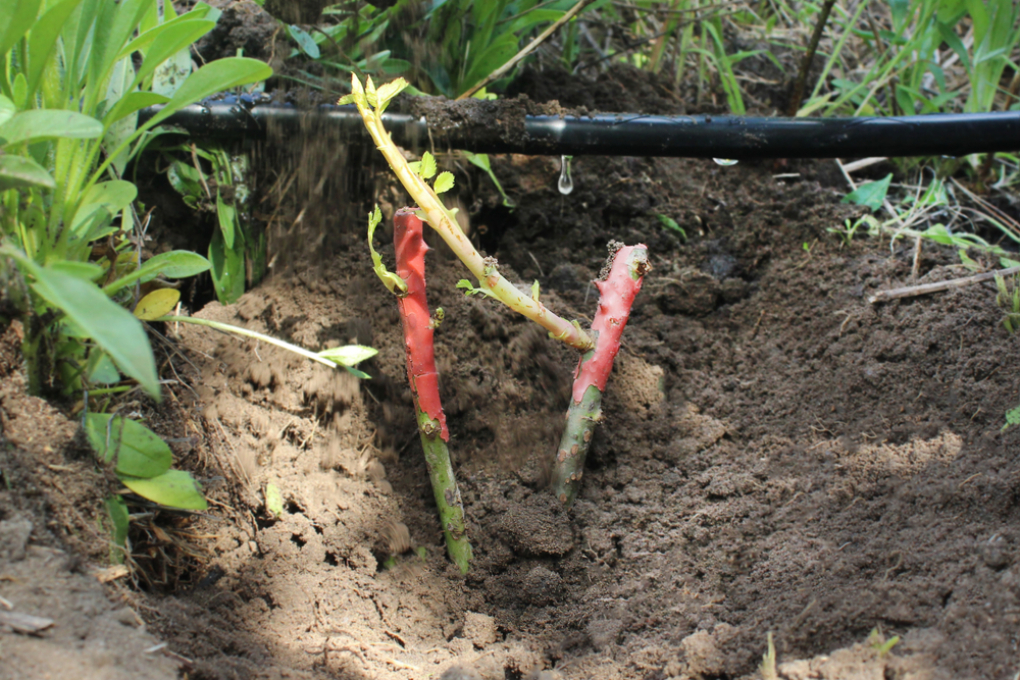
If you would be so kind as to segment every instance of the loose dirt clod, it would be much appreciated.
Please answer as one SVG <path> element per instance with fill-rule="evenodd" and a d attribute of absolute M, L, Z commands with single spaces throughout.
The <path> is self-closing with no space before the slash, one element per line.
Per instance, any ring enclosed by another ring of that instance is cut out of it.
<path fill-rule="evenodd" d="M 527 556 L 563 556 L 574 547 L 573 531 L 566 515 L 551 496 L 540 492 L 528 498 L 526 503 L 516 505 L 506 512 L 496 525 L 499 535 L 517 553 Z"/>

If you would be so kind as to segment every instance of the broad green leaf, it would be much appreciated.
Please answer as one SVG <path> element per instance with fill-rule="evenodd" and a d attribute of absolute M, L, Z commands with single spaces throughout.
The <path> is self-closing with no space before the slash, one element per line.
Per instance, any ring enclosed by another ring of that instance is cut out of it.
<path fill-rule="evenodd" d="M 191 74 L 162 110 L 147 123 L 146 127 L 152 127 L 182 108 L 217 92 L 269 78 L 273 73 L 272 69 L 262 62 L 254 59 L 236 57 L 217 60 L 207 64 Z"/>
<path fill-rule="evenodd" d="M 953 245 L 955 240 L 953 235 L 949 233 L 947 229 L 943 224 L 940 223 L 928 228 L 922 235 L 938 243 L 945 245 Z"/>
<path fill-rule="evenodd" d="M 96 22 L 96 29 L 93 34 L 88 67 L 89 80 L 92 85 L 92 93 L 86 97 L 85 107 L 95 106 L 104 93 L 98 90 L 98 84 L 105 83 L 117 60 L 119 54 L 134 32 L 152 0 L 122 0 L 118 3 L 111 0 L 102 0 Z"/>
<path fill-rule="evenodd" d="M 0 3 L 0 55 L 5 55 L 34 23 L 39 11 L 41 0 L 6 0 Z"/>
<path fill-rule="evenodd" d="M 353 366 L 378 354 L 378 350 L 371 347 L 360 345 L 348 345 L 329 349 L 318 352 L 318 355 L 344 366 Z"/>
<path fill-rule="evenodd" d="M 13 101 L 0 93 L 0 125 L 5 123 L 16 113 L 17 109 Z"/>
<path fill-rule="evenodd" d="M 57 261 L 49 264 L 51 269 L 76 277 L 92 281 L 102 276 L 105 270 L 97 264 L 89 262 L 75 261 Z"/>
<path fill-rule="evenodd" d="M 265 493 L 266 510 L 273 516 L 277 517 L 281 516 L 283 511 L 283 500 L 282 495 L 278 487 L 272 483 L 267 483 Z"/>
<path fill-rule="evenodd" d="M 142 267 L 147 273 L 151 271 L 153 275 L 161 275 L 167 278 L 174 279 L 186 278 L 207 271 L 210 267 L 210 261 L 193 251 L 177 250 L 158 254 L 147 261 Z"/>
<path fill-rule="evenodd" d="M 33 142 L 61 137 L 70 138 L 96 138 L 102 134 L 102 125 L 98 120 L 77 112 L 57 109 L 24 110 L 16 114 L 0 127 L 0 143 L 8 145 L 25 142 Z"/>
<path fill-rule="evenodd" d="M 215 27 L 215 22 L 203 20 L 193 20 L 179 23 L 168 27 L 159 33 L 146 54 L 142 64 L 138 71 L 138 78 L 144 78 L 151 74 L 164 62 L 187 48 Z"/>
<path fill-rule="evenodd" d="M 162 94 L 158 94 L 154 92 L 131 92 L 119 100 L 116 106 L 108 113 L 104 116 L 103 123 L 107 125 L 111 124 L 118 120 L 122 119 L 144 108 L 151 106 L 165 103 L 169 101 L 169 97 Z"/>
<path fill-rule="evenodd" d="M 53 54 L 57 39 L 65 23 L 72 12 L 81 0 L 64 0 L 50 9 L 32 26 L 29 38 L 28 53 L 29 68 L 27 74 L 28 88 L 30 92 L 36 92 L 45 67 Z"/>
<path fill-rule="evenodd" d="M 168 445 L 151 430 L 138 422 L 118 415 L 90 413 L 85 418 L 84 423 L 87 437 L 99 460 L 106 464 L 113 464 L 118 474 L 146 478 L 161 475 L 170 469 L 172 462 L 172 453 Z"/>
<path fill-rule="evenodd" d="M 134 87 L 135 71 L 130 58 L 124 58 L 115 63 L 107 88 L 105 100 L 107 106 L 112 109 L 111 113 L 117 110 L 120 100 L 125 97 Z M 137 126 L 137 117 L 133 116 L 127 117 L 117 115 L 118 120 L 109 126 L 104 137 L 103 146 L 107 153 L 111 153 L 116 149 L 120 148 L 122 143 L 132 136 Z M 123 176 L 129 158 L 128 149 L 124 148 L 112 162 L 118 176 Z M 104 126 L 106 122 L 107 116 L 104 116 Z"/>
<path fill-rule="evenodd" d="M 180 299 L 180 292 L 173 288 L 163 288 L 151 291 L 140 300 L 133 313 L 138 318 L 144 321 L 151 321 L 169 314 L 177 304 Z"/>
<path fill-rule="evenodd" d="M 36 186 L 51 189 L 55 188 L 55 182 L 46 169 L 30 158 L 11 155 L 2 155 L 0 159 L 0 191 L 15 188 Z"/>
<path fill-rule="evenodd" d="M 147 499 L 163 506 L 188 510 L 202 511 L 208 508 L 207 502 L 202 494 L 199 486 L 190 473 L 180 470 L 169 470 L 163 474 L 149 479 L 141 479 L 130 477 L 120 477 L 125 486 L 133 492 Z"/>
<path fill-rule="evenodd" d="M 77 231 L 84 222 L 100 207 L 105 207 L 110 214 L 114 215 L 130 205 L 137 196 L 137 187 L 132 183 L 125 180 L 111 180 L 111 181 L 94 184 L 86 193 L 75 215 L 71 229 Z"/>
<path fill-rule="evenodd" d="M 861 185 L 855 190 L 845 196 L 842 200 L 843 203 L 851 203 L 867 207 L 874 211 L 879 209 L 884 201 L 892 179 L 892 173 L 880 180 L 866 183 Z"/>
<path fill-rule="evenodd" d="M 126 310 L 113 302 L 94 283 L 65 273 L 41 267 L 25 259 L 19 259 L 19 264 L 26 268 L 35 279 L 33 286 L 37 293 L 53 306 L 62 311 L 94 340 L 103 349 L 109 353 L 123 373 L 138 381 L 148 394 L 156 400 L 160 400 L 160 389 L 155 363 L 149 343 L 141 323 Z"/>
<path fill-rule="evenodd" d="M 149 259 L 139 268 L 112 282 L 103 289 L 104 294 L 110 295 L 139 280 L 143 282 L 150 281 L 158 276 L 174 279 L 185 278 L 196 275 L 210 269 L 210 261 L 194 252 L 181 250 L 161 253 Z"/>
<path fill-rule="evenodd" d="M 287 28 L 289 34 L 303 52 L 309 57 L 313 59 L 319 59 L 321 55 L 319 47 L 311 36 L 303 29 L 295 25 L 289 25 Z"/>
<path fill-rule="evenodd" d="M 89 383 L 111 385 L 120 382 L 121 377 L 114 364 L 107 354 L 101 351 L 93 350 L 90 354 L 88 363 L 86 369 L 86 375 Z"/>
<path fill-rule="evenodd" d="M 179 87 L 183 84 L 192 72 L 192 58 L 190 50 L 185 48 L 169 58 L 156 68 L 152 75 L 151 89 L 155 93 L 166 96 L 168 99 L 174 95 Z"/>
<path fill-rule="evenodd" d="M 245 285 L 244 274 L 244 257 L 234 249 L 226 248 L 221 231 L 215 230 L 209 248 L 209 260 L 211 264 L 211 275 L 218 300 L 223 304 L 230 304 L 236 301 L 244 292 Z"/>
<path fill-rule="evenodd" d="M 126 503 L 121 496 L 115 495 L 106 499 L 105 504 L 111 524 L 111 533 L 112 543 L 120 549 L 114 548 L 110 550 L 110 560 L 115 564 L 123 563 L 126 553 L 130 519 Z"/>
<path fill-rule="evenodd" d="M 28 108 L 28 91 L 27 80 L 23 72 L 18 72 L 13 80 L 12 87 L 12 92 L 13 100 L 17 108 L 21 110 Z"/>
<path fill-rule="evenodd" d="M 453 188 L 455 181 L 454 175 L 450 172 L 444 171 L 437 177 L 434 183 L 434 190 L 438 195 L 446 192 Z"/>
<path fill-rule="evenodd" d="M 426 151 L 423 155 L 418 170 L 420 176 L 424 179 L 429 179 L 435 175 L 437 170 L 437 165 L 434 157 L 430 152 Z"/>
<path fill-rule="evenodd" d="M 147 56 L 149 46 L 164 32 L 173 29 L 183 23 L 206 18 L 212 9 L 209 5 L 200 2 L 190 11 L 183 15 L 167 19 L 163 23 L 150 27 L 145 27 L 146 20 L 143 20 L 140 35 L 125 46 L 118 55 L 118 58 L 123 58 L 137 52 Z M 172 17 L 172 8 L 166 12 L 166 17 Z M 214 20 L 209 20 L 215 25 Z"/>
<path fill-rule="evenodd" d="M 235 237 L 236 210 L 233 204 L 224 201 L 218 188 L 216 198 L 218 223 L 223 236 L 224 242 L 227 249 L 233 249 Z"/>

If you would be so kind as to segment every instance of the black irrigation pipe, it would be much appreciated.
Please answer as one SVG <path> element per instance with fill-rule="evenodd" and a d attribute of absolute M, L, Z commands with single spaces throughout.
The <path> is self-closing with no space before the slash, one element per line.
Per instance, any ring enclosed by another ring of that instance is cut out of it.
<path fill-rule="evenodd" d="M 494 122 L 486 135 L 478 124 L 433 133 L 433 140 L 445 146 L 481 153 L 514 153 L 549 155 L 669 156 L 674 157 L 744 159 L 787 158 L 842 158 L 922 156 L 963 156 L 971 153 L 1020 150 L 1020 111 L 974 114 L 936 114 L 896 117 L 828 118 L 778 118 L 701 115 L 675 116 L 629 114 L 599 114 L 591 116 L 525 116 L 523 134 L 501 134 Z M 304 110 L 285 104 L 232 101 L 196 103 L 174 114 L 162 124 L 182 127 L 194 135 L 219 138 L 264 137 L 270 125 L 295 132 L 309 116 L 357 135 L 365 132 L 354 106 L 323 106 Z M 414 147 L 430 139 L 426 120 L 398 112 L 383 114 L 384 123 L 398 145 Z M 140 111 L 139 124 L 154 116 L 159 106 Z"/>

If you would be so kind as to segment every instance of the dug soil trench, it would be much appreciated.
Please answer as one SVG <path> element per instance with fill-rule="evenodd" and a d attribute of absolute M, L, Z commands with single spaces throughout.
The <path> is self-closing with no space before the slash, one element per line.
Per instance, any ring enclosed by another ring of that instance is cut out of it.
<path fill-rule="evenodd" d="M 980 285 L 872 306 L 868 294 L 912 282 L 913 244 L 859 236 L 847 244 L 829 231 L 861 211 L 838 202 L 845 191 L 832 162 L 720 165 L 698 160 L 577 157 L 569 196 L 557 192 L 558 158 L 493 157 L 494 170 L 516 207 L 508 210 L 487 178 L 451 161 L 473 237 L 513 282 L 540 282 L 543 302 L 566 318 L 591 319 L 598 297 L 593 285 L 611 240 L 648 244 L 653 264 L 628 324 L 579 499 L 565 514 L 544 486 L 565 413 L 576 355 L 490 300 L 464 296 L 454 285 L 467 273 L 438 242 L 428 259 L 430 304 L 446 309 L 436 348 L 455 461 L 476 558 L 466 578 L 447 561 L 414 424 L 395 302 L 371 271 L 363 217 L 376 200 L 397 208 L 403 199 L 379 173 L 375 192 L 323 204 L 337 178 L 290 199 L 286 232 L 304 207 L 303 243 L 275 241 L 297 266 L 275 274 L 232 306 L 207 305 L 198 316 L 237 323 L 317 349 L 354 340 L 380 349 L 363 382 L 268 347 L 189 327 L 164 329 L 181 350 L 167 359 L 181 379 L 153 419 L 184 465 L 204 479 L 212 503 L 206 516 L 170 519 L 134 533 L 138 589 L 115 591 L 145 619 L 148 639 L 120 643 L 151 650 L 151 677 L 171 677 L 168 660 L 189 678 L 517 678 L 616 679 L 757 677 L 771 632 L 781 678 L 1013 679 L 1020 636 L 1020 433 L 1001 430 L 1005 412 L 1020 402 L 1020 341 L 1003 329 L 993 287 Z M 62 466 L 85 466 L 71 427 L 60 429 L 41 464 L 45 444 L 31 438 L 32 403 L 8 377 L 0 408 L 8 439 L 4 480 L 32 478 L 36 503 L 10 480 L 0 494 L 0 559 L 22 513 L 37 524 L 20 546 L 45 545 L 45 521 L 94 561 L 106 553 L 100 537 L 84 535 L 101 506 L 61 502 Z M 964 275 L 955 253 L 926 243 L 920 257 L 920 283 Z M 276 518 L 265 507 L 266 484 L 280 488 L 285 510 Z M 376 239 L 388 263 L 394 262 L 389 230 Z M 299 165 L 291 169 L 318 178 L 332 169 Z M 26 639 L 3 633 L 0 654 Z M 0 595 L 10 600 L 17 583 L 0 578 Z M 663 227 L 658 214 L 672 218 L 687 236 Z M 83 562 L 61 568 L 89 574 Z M 31 613 L 47 616 L 44 597 Z"/>

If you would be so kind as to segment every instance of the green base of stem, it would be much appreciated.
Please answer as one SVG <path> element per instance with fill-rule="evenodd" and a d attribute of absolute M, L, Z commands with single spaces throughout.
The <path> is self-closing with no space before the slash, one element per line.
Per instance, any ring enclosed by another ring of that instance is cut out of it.
<path fill-rule="evenodd" d="M 462 501 L 456 482 L 447 444 L 441 437 L 438 423 L 431 420 L 429 416 L 416 407 L 417 412 L 420 437 L 450 558 L 458 567 L 463 575 L 468 573 L 473 555 L 471 546 L 467 536 Z"/>
<path fill-rule="evenodd" d="M 559 445 L 552 477 L 552 490 L 566 509 L 571 507 L 579 490 L 586 457 L 592 438 L 595 427 L 601 419 L 601 404 L 602 394 L 595 385 L 591 385 L 586 389 L 580 402 L 571 401 L 567 414 L 567 423 Z"/>

